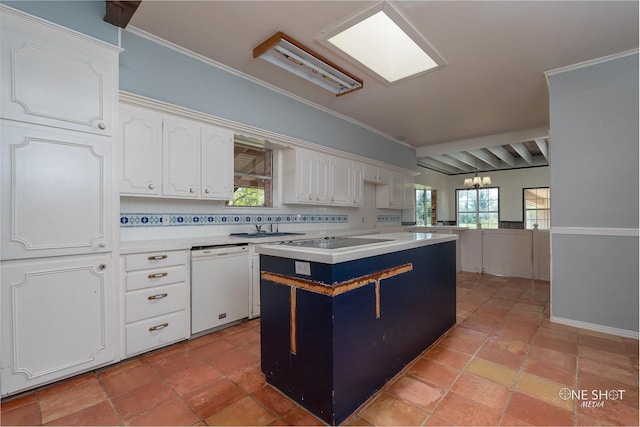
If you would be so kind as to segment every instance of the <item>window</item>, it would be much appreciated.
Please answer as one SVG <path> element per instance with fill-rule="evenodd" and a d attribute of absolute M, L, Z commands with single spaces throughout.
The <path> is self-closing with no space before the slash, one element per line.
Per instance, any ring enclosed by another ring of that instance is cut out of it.
<path fill-rule="evenodd" d="M 457 222 L 458 226 L 465 226 L 471 228 L 475 228 L 479 218 L 482 228 L 498 228 L 499 220 L 499 188 L 481 188 L 479 189 L 464 189 L 456 190 L 457 210 Z"/>
<path fill-rule="evenodd" d="M 415 207 L 416 225 L 435 225 L 437 220 L 436 211 L 436 190 L 432 190 L 424 188 L 415 188 Z"/>
<path fill-rule="evenodd" d="M 537 224 L 539 229 L 550 229 L 550 189 L 547 187 L 542 187 L 540 188 L 527 188 L 523 189 L 525 229 L 535 229 L 534 225 Z"/>
<path fill-rule="evenodd" d="M 254 138 L 236 135 L 234 146 L 234 190 L 233 199 L 228 202 L 229 206 L 273 207 L 273 155 L 272 150 L 265 147 L 264 141 Z"/>

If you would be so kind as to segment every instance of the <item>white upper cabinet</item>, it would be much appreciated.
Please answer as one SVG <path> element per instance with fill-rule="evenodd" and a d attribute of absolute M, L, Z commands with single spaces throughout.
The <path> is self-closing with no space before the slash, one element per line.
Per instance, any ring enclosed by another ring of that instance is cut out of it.
<path fill-rule="evenodd" d="M 201 197 L 206 198 L 229 200 L 233 198 L 234 184 L 234 143 L 233 132 L 229 130 L 212 126 L 203 126 L 201 132 Z"/>
<path fill-rule="evenodd" d="M 163 194 L 168 196 L 191 197 L 195 198 L 200 196 L 200 158 L 201 154 L 200 137 L 200 125 L 196 122 L 175 117 L 165 117 L 163 129 Z"/>
<path fill-rule="evenodd" d="M 344 158 L 333 157 L 331 163 L 331 204 L 343 206 L 362 206 L 363 200 L 363 168 L 361 164 Z"/>
<path fill-rule="evenodd" d="M 109 140 L 93 139 L 86 134 L 5 121 L 0 122 L 1 196 L 1 256 L 3 260 L 11 259 L 107 252 L 112 251 L 112 148 Z"/>
<path fill-rule="evenodd" d="M 369 164 L 364 164 L 363 168 L 363 180 L 367 182 L 371 182 L 377 184 L 389 184 L 390 180 L 390 171 L 386 169 Z"/>
<path fill-rule="evenodd" d="M 392 172 L 391 171 L 388 185 L 380 185 L 376 186 L 376 207 L 379 208 L 406 209 L 414 207 L 414 195 L 413 191 L 414 185 L 414 178 L 400 173 Z"/>
<path fill-rule="evenodd" d="M 2 28 L 0 54 L 0 90 L 2 94 L 0 105 L 2 118 L 110 136 L 113 132 L 114 110 L 117 91 L 118 55 L 120 48 L 80 36 L 71 31 L 55 29 L 22 16 L 7 8 L 2 10 Z"/>
<path fill-rule="evenodd" d="M 120 192 L 124 194 L 139 195 L 162 195 L 162 115 L 154 111 L 121 103 L 120 108 L 121 134 L 121 175 Z"/>
<path fill-rule="evenodd" d="M 284 194 L 283 199 L 284 203 L 290 203 L 343 206 L 362 206 L 363 179 L 362 166 L 358 163 L 348 159 L 304 149 L 293 149 L 285 151 L 283 172 L 284 186 Z"/>
<path fill-rule="evenodd" d="M 120 191 L 122 195 L 180 198 L 192 198 L 226 200 L 232 199 L 234 170 L 233 155 L 234 146 L 233 131 L 140 106 L 120 103 L 121 151 L 121 180 Z"/>

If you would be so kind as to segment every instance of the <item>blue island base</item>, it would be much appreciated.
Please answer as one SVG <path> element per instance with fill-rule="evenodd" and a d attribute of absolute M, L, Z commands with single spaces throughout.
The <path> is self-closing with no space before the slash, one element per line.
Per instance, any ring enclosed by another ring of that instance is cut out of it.
<path fill-rule="evenodd" d="M 328 424 L 335 425 L 343 421 L 405 366 L 456 323 L 456 308 L 455 242 L 446 242 L 337 264 L 310 263 L 311 276 L 295 274 L 295 259 L 261 255 L 261 367 L 267 381 Z"/>

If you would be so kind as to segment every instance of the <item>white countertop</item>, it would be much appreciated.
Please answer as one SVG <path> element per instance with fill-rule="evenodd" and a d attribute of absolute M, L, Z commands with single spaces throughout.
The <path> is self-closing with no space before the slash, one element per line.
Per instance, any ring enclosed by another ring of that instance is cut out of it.
<path fill-rule="evenodd" d="M 177 250 L 186 250 L 194 247 L 236 244 L 260 244 L 296 240 L 300 240 L 317 239 L 326 237 L 341 236 L 350 236 L 375 233 L 375 230 L 327 230 L 325 231 L 316 231 L 306 232 L 302 235 L 276 236 L 269 236 L 257 238 L 251 238 L 235 237 L 224 235 L 203 236 L 184 238 L 158 239 L 147 240 L 125 241 L 121 242 L 120 249 L 120 254 L 127 254 L 158 251 Z"/>
<path fill-rule="evenodd" d="M 435 231 L 442 230 L 464 231 L 469 229 L 469 227 L 463 226 L 457 226 L 435 225 L 435 226 L 431 225 L 429 226 L 409 226 L 404 229 L 405 231 L 424 232 L 428 232 L 431 230 Z"/>
<path fill-rule="evenodd" d="M 344 248 L 330 249 L 325 249 L 275 244 L 264 244 L 256 246 L 256 253 L 287 258 L 329 264 L 334 264 L 410 249 L 457 240 L 459 236 L 452 234 L 416 233 L 402 232 L 398 233 L 374 234 L 351 236 L 355 238 L 365 238 L 384 239 L 388 241 Z M 309 235 L 306 239 L 313 239 Z"/>

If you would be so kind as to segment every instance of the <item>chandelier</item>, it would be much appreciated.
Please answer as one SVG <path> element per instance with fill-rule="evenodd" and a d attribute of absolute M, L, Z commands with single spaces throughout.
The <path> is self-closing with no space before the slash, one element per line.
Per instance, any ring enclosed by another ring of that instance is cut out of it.
<path fill-rule="evenodd" d="M 492 184 L 490 176 L 480 177 L 478 175 L 477 169 L 473 178 L 466 178 L 464 181 L 463 185 L 467 187 L 472 187 L 478 189 L 478 188 L 490 185 Z"/>

